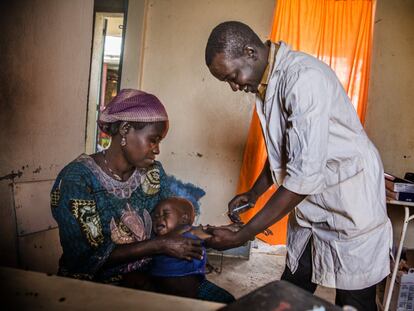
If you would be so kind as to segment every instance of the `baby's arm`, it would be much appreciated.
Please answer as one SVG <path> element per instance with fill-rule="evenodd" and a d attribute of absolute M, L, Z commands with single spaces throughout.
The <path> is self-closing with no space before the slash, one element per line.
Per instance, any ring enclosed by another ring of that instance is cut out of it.
<path fill-rule="evenodd" d="M 204 240 L 208 239 L 212 237 L 212 235 L 211 235 L 204 230 L 204 226 L 200 225 L 196 227 L 191 229 L 190 232 L 194 235 L 198 237 L 199 239 Z"/>
<path fill-rule="evenodd" d="M 240 230 L 243 225 L 238 223 L 233 223 L 231 224 L 219 226 L 215 226 L 205 225 L 207 226 L 200 225 L 190 230 L 190 232 L 202 240 L 210 239 L 213 236 L 207 232 L 207 229 L 212 228 L 220 228 L 227 229 L 233 232 L 236 232 Z"/>

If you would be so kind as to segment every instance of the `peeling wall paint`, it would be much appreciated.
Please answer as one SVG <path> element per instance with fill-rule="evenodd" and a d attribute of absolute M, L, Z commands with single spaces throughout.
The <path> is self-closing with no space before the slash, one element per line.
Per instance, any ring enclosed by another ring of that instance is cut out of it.
<path fill-rule="evenodd" d="M 15 173 L 12 169 L 11 173 L 3 176 L 0 176 L 0 181 L 3 180 L 9 180 L 14 181 L 16 177 L 17 178 L 20 178 L 23 174 L 23 172 L 19 170 Z"/>
<path fill-rule="evenodd" d="M 41 166 L 37 167 L 33 172 L 33 174 L 37 174 L 41 172 L 42 169 Z"/>

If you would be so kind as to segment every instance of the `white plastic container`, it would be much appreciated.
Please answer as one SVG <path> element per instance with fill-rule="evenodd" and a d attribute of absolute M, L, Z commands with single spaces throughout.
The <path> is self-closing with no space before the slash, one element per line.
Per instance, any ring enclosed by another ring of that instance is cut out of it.
<path fill-rule="evenodd" d="M 397 307 L 397 311 L 414 311 L 414 268 L 410 268 L 412 269 L 409 269 L 408 274 L 405 274 L 401 276 L 400 290 L 399 291 Z"/>

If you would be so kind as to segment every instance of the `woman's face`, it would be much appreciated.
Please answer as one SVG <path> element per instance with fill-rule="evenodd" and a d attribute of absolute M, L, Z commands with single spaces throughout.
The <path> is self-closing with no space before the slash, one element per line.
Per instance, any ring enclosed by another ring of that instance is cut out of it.
<path fill-rule="evenodd" d="M 136 129 L 131 126 L 125 136 L 127 144 L 123 148 L 123 153 L 127 161 L 133 166 L 139 168 L 146 168 L 151 166 L 154 162 L 156 157 L 160 152 L 159 144 L 166 135 L 168 131 L 168 122 L 156 122 L 148 125 L 141 129 Z"/>

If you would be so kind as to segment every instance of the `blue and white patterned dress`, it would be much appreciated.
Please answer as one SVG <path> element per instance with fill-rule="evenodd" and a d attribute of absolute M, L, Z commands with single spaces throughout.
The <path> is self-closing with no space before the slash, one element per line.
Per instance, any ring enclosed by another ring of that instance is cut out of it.
<path fill-rule="evenodd" d="M 101 268 L 117 244 L 126 244 L 150 239 L 152 226 L 150 213 L 158 202 L 173 195 L 167 183 L 167 177 L 160 163 L 156 161 L 153 166 L 145 170 L 136 170 L 126 182 L 116 181 L 105 173 L 90 156 L 83 154 L 66 166 L 59 174 L 52 189 L 51 196 L 52 213 L 59 226 L 60 239 L 63 250 L 63 254 L 59 263 L 59 274 L 68 276 L 106 282 L 116 281 L 119 276 L 125 273 L 144 268 L 150 259 L 142 259 L 135 262 L 108 269 Z"/>
<path fill-rule="evenodd" d="M 140 270 L 145 271 L 150 268 L 149 262 L 152 258 L 145 258 L 129 263 L 109 268 L 103 266 L 116 245 L 132 243 L 151 239 L 152 225 L 150 214 L 158 202 L 172 196 L 179 196 L 190 200 L 199 214 L 199 205 L 198 201 L 206 192 L 190 183 L 183 183 L 172 176 L 167 176 L 164 171 L 160 162 L 156 162 L 149 169 L 135 171 L 128 180 L 123 182 L 115 180 L 105 173 L 89 155 L 82 154 L 60 172 L 52 188 L 51 195 L 51 205 L 52 213 L 59 226 L 60 241 L 63 251 L 59 264 L 59 275 L 121 285 L 122 275 L 134 271 Z M 208 281 L 204 278 L 198 290 L 197 299 L 228 303 L 234 301 L 234 297 L 225 290 Z"/>

